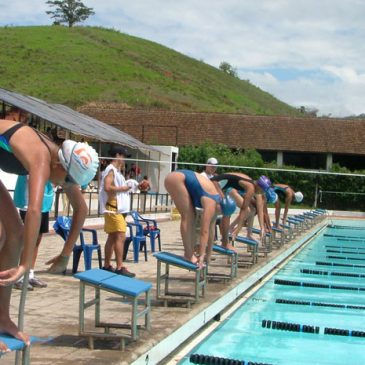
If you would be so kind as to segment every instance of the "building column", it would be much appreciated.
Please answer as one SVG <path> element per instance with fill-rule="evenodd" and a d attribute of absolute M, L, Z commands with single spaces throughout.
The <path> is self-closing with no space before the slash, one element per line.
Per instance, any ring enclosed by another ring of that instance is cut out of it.
<path fill-rule="evenodd" d="M 282 151 L 278 151 L 277 154 L 277 165 L 278 167 L 282 167 L 283 165 L 283 153 Z"/>
<path fill-rule="evenodd" d="M 332 168 L 333 162 L 333 157 L 332 153 L 327 153 L 326 158 L 326 170 L 330 170 Z"/>

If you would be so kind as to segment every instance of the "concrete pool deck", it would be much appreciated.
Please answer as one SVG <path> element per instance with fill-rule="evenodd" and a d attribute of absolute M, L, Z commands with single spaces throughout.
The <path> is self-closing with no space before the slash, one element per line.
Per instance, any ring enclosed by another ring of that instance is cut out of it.
<path fill-rule="evenodd" d="M 82 364 L 130 364 L 193 318 L 214 302 L 237 286 L 250 276 L 296 243 L 300 237 L 281 248 L 270 253 L 267 258 L 260 257 L 258 264 L 250 268 L 239 268 L 237 278 L 231 282 L 209 282 L 205 297 L 197 304 L 193 304 L 191 309 L 180 305 L 173 305 L 166 307 L 155 301 L 156 276 L 156 261 L 149 252 L 147 263 L 140 254 L 140 263 L 132 263 L 132 252 L 129 253 L 126 265 L 129 270 L 137 273 L 137 278 L 153 283 L 152 295 L 151 332 L 141 331 L 139 339 L 135 342 L 128 343 L 124 351 L 119 351 L 119 341 L 107 340 L 95 340 L 95 350 L 89 350 L 87 340 L 78 336 L 79 283 L 69 272 L 66 276 L 50 275 L 45 270 L 44 262 L 58 254 L 63 244 L 62 238 L 53 234 L 45 235 L 40 247 L 36 270 L 39 277 L 48 283 L 48 287 L 28 292 L 25 316 L 25 326 L 26 332 L 34 336 L 46 339 L 45 342 L 33 345 L 31 349 L 31 364 L 36 365 L 53 364 L 57 365 Z M 180 221 L 163 221 L 158 224 L 161 229 L 162 249 L 177 254 L 182 254 L 183 248 L 179 230 Z M 116 317 L 123 322 L 128 318 L 130 312 L 129 307 L 123 305 L 122 300 L 114 295 L 109 293 L 103 294 L 102 319 L 116 321 Z M 20 294 L 20 290 L 13 290 L 11 308 L 12 318 L 16 319 Z M 1 364 L 7 365 L 14 363 L 14 355 L 10 354 L 1 359 Z M 99 242 L 104 246 L 106 235 L 99 228 L 98 233 Z M 86 323 L 90 322 L 93 317 L 93 309 L 86 311 Z M 97 267 L 97 261 L 93 259 L 93 267 Z M 95 222 L 89 221 L 89 225 L 95 225 Z M 82 258 L 80 262 L 82 269 L 83 263 Z M 308 235 L 308 230 L 303 236 Z"/>

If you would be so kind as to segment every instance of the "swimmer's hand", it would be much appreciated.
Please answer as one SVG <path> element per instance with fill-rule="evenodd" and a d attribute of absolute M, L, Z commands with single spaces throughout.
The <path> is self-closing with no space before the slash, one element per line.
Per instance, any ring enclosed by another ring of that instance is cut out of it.
<path fill-rule="evenodd" d="M 48 268 L 48 272 L 49 272 L 53 274 L 65 274 L 67 268 L 68 262 L 70 257 L 61 254 L 57 256 L 46 262 L 46 265 L 52 265 Z"/>
<path fill-rule="evenodd" d="M 21 265 L 16 267 L 0 272 L 0 286 L 9 286 L 15 283 L 25 274 L 26 270 L 27 269 L 23 266 Z"/>

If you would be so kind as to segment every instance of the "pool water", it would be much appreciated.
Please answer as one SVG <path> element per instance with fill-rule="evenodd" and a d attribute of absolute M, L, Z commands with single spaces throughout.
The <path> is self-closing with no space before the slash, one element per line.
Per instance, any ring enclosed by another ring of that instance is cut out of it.
<path fill-rule="evenodd" d="M 365 364 L 365 337 L 342 336 L 324 334 L 324 327 L 365 332 L 365 223 L 357 221 L 333 221 L 337 228 L 327 228 L 308 245 L 247 301 L 202 342 L 194 348 L 191 354 L 199 354 L 269 364 L 292 365 L 296 364 L 361 365 Z M 319 333 L 294 332 L 262 327 L 263 320 L 277 321 L 319 327 Z M 312 305 L 276 303 L 279 298 L 283 301 L 311 302 Z M 307 286 L 281 285 L 289 281 L 307 285 Z M 189 364 L 189 354 L 179 364 Z M 336 264 L 340 266 L 328 266 L 323 263 Z M 317 284 L 331 287 L 312 287 Z M 337 305 L 341 307 L 332 307 L 327 305 Z"/>

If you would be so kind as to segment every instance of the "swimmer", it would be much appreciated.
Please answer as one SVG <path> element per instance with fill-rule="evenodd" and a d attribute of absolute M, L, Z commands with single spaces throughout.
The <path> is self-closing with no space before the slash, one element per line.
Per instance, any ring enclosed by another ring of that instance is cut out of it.
<path fill-rule="evenodd" d="M 261 230 L 260 240 L 263 244 L 266 231 L 264 217 L 264 203 L 266 198 L 270 203 L 278 198 L 271 187 L 271 182 L 266 176 L 262 176 L 256 181 L 252 179 L 247 175 L 240 173 L 233 172 L 215 176 L 210 180 L 216 183 L 218 188 L 219 188 L 225 193 L 232 194 L 238 204 L 240 211 L 234 226 L 234 229 L 232 233 L 232 240 L 233 242 L 243 226 L 243 225 L 253 211 L 250 206 L 253 197 L 255 198 L 258 217 Z M 222 246 L 234 250 L 233 245 L 229 243 L 229 237 L 230 217 L 225 215 L 222 220 L 223 235 L 222 236 Z M 250 238 L 251 234 L 248 229 L 248 237 Z M 237 200 L 239 195 L 241 195 L 241 199 Z"/>
<path fill-rule="evenodd" d="M 255 240 L 252 234 L 252 230 L 255 216 L 258 214 L 257 203 L 255 195 L 251 199 L 249 206 L 249 212 L 245 221 L 244 225 L 247 229 L 247 234 L 246 236 L 248 239 Z M 267 205 L 267 200 L 266 195 L 263 200 L 263 222 L 265 229 L 266 233 L 272 233 L 272 229 L 269 215 Z M 241 195 L 233 188 L 230 194 L 235 201 L 237 206 L 242 206 L 244 198 L 245 197 Z M 239 216 L 229 225 L 229 232 L 234 232 L 239 220 Z M 259 222 L 260 225 L 260 219 Z"/>
<path fill-rule="evenodd" d="M 29 199 L 28 212 L 25 219 L 24 228 L 12 199 L 4 185 L 0 180 L 0 223 L 1 229 L 0 248 L 0 332 L 9 334 L 29 344 L 29 337 L 18 329 L 14 322 L 10 318 L 9 310 L 12 286 L 17 281 L 28 271 L 31 265 L 34 251 L 39 232 L 41 220 L 41 208 L 46 183 L 49 179 L 54 185 L 63 185 L 73 207 L 73 220 L 70 234 L 60 255 L 50 260 L 50 272 L 61 273 L 65 270 L 74 245 L 82 228 L 87 211 L 87 206 L 78 185 L 84 185 L 90 182 L 95 175 L 98 165 L 98 156 L 94 149 L 85 143 L 79 143 L 69 140 L 63 142 L 62 147 L 58 146 L 42 134 L 24 124 L 28 117 L 27 113 L 13 107 L 0 122 L 0 168 L 6 172 L 21 175 L 29 175 Z M 6 345 L 0 343 L 0 351 L 8 351 Z"/>
<path fill-rule="evenodd" d="M 190 170 L 178 170 L 169 174 L 165 179 L 165 187 L 175 204 L 175 205 L 181 216 L 181 223 L 180 227 L 181 235 L 184 247 L 184 258 L 201 267 L 205 266 L 205 261 L 209 259 L 214 236 L 214 226 L 217 214 L 220 212 L 220 207 L 224 215 L 231 207 L 222 193 L 222 196 L 216 187 L 210 180 L 203 176 Z M 195 208 L 203 208 L 201 220 L 199 243 L 199 251 L 198 258 L 194 253 L 194 247 L 196 240 L 195 221 L 196 217 Z"/>
<path fill-rule="evenodd" d="M 281 202 L 285 203 L 284 213 L 282 219 L 282 223 L 285 223 L 288 215 L 289 207 L 294 200 L 298 203 L 302 202 L 303 198 L 303 194 L 299 191 L 295 192 L 289 185 L 283 184 L 277 184 L 272 185 L 274 190 L 278 196 L 278 198 L 275 204 L 275 226 L 279 228 L 280 222 L 281 206 Z"/>

